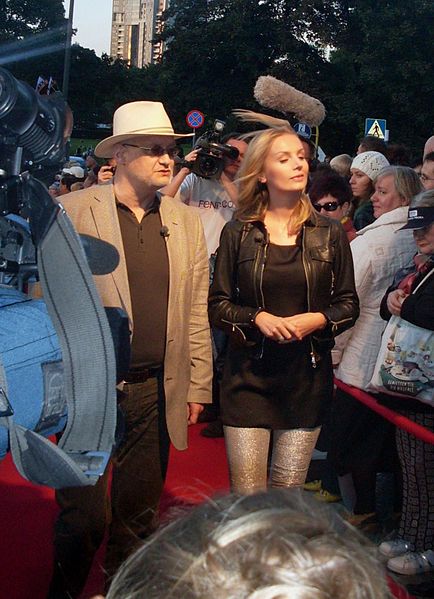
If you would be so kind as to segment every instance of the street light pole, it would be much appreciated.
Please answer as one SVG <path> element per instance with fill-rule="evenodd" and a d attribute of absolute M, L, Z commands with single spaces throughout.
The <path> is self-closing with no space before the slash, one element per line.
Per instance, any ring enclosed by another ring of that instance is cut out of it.
<path fill-rule="evenodd" d="M 71 60 L 71 50 L 72 34 L 73 22 L 74 4 L 74 0 L 70 0 L 69 9 L 69 14 L 67 26 L 67 31 L 65 47 L 64 65 L 62 90 L 65 101 L 68 98 L 69 86 L 70 64 Z"/>

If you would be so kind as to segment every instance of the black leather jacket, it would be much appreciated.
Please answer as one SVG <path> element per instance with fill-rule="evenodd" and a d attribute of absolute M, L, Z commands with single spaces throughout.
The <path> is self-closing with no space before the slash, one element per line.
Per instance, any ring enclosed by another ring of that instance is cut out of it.
<path fill-rule="evenodd" d="M 264 339 L 253 321 L 258 312 L 265 308 L 262 287 L 262 280 L 269 241 L 268 234 L 263 222 L 245 223 L 234 220 L 226 224 L 222 232 L 209 299 L 209 312 L 211 324 L 226 331 L 240 344 L 255 345 Z M 355 288 L 352 257 L 346 235 L 339 222 L 314 214 L 302 227 L 302 259 L 306 277 L 308 294 L 308 311 L 324 313 L 328 323 L 325 328 L 314 333 L 311 337 L 313 367 L 320 355 L 330 350 L 334 344 L 334 336 L 353 326 L 359 314 L 359 303 Z"/>

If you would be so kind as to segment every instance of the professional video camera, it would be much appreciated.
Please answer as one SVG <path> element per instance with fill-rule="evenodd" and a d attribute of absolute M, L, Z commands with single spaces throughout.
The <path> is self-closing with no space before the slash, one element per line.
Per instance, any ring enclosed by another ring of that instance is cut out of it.
<path fill-rule="evenodd" d="M 61 95 L 40 96 L 27 84 L 16 80 L 7 70 L 0 69 L 0 426 L 0 460 L 9 449 L 20 473 L 29 480 L 57 488 L 95 484 L 107 465 L 114 443 L 116 420 L 116 365 L 114 345 L 107 314 L 102 306 L 91 274 L 107 274 L 117 266 L 118 253 L 110 244 L 90 237 L 80 240 L 62 206 L 52 199 L 42 181 L 50 181 L 65 160 L 65 143 L 72 131 L 72 113 Z M 25 293 L 28 281 L 40 279 L 44 300 L 33 299 Z M 62 430 L 63 434 L 57 446 L 46 437 Z M 92 258 L 89 265 L 85 252 Z"/>
<path fill-rule="evenodd" d="M 197 159 L 192 162 L 185 161 L 181 164 L 190 168 L 193 173 L 202 178 L 214 179 L 218 179 L 223 171 L 225 158 L 232 160 L 236 160 L 239 155 L 238 149 L 221 142 L 222 132 L 226 122 L 219 120 L 215 120 L 213 128 L 202 135 L 196 142 L 195 147 L 198 151 Z"/>

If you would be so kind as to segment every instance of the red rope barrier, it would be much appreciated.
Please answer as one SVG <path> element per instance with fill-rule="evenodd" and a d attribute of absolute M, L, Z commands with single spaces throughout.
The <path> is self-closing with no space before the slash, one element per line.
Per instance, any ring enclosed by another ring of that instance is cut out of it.
<path fill-rule="evenodd" d="M 434 445 L 434 433 L 430 431 L 422 426 L 415 423 L 409 419 L 378 403 L 373 396 L 358 388 L 350 386 L 335 378 L 334 381 L 336 386 L 340 388 L 347 393 L 400 428 L 407 431 L 426 443 Z"/>

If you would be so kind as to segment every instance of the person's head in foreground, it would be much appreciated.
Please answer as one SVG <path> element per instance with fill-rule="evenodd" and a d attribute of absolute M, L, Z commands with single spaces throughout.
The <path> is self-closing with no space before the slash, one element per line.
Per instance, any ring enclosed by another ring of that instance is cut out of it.
<path fill-rule="evenodd" d="M 391 597 L 386 581 L 383 568 L 376 558 L 376 550 L 372 544 L 340 518 L 334 510 L 313 500 L 307 501 L 299 490 L 275 489 L 269 492 L 246 496 L 229 495 L 200 505 L 159 531 L 123 564 L 112 583 L 106 599 L 200 598 L 225 599 L 377 599 Z"/>

